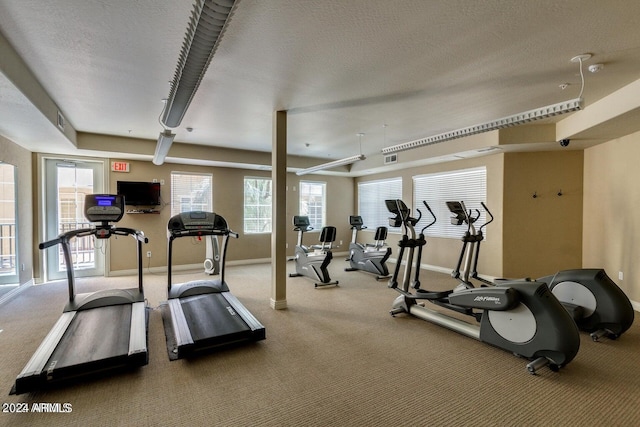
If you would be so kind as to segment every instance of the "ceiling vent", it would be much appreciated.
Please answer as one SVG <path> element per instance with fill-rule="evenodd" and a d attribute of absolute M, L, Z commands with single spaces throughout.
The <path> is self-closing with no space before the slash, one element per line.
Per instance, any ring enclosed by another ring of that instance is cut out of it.
<path fill-rule="evenodd" d="M 64 132 L 65 128 L 65 119 L 61 112 L 59 110 L 57 113 L 57 124 L 58 128 Z"/>
<path fill-rule="evenodd" d="M 397 163 L 397 154 L 394 153 L 394 154 L 385 155 L 384 158 L 384 165 L 392 164 Z"/>

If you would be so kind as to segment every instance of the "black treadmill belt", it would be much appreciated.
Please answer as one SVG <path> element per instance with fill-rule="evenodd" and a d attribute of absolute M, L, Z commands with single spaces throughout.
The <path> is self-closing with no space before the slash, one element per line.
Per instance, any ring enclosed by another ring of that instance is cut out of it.
<path fill-rule="evenodd" d="M 195 342 L 217 338 L 231 337 L 237 334 L 242 334 L 250 332 L 250 328 L 221 294 L 205 294 L 180 299 L 185 318 L 190 330 L 191 336 Z"/>
<path fill-rule="evenodd" d="M 129 348 L 131 317 L 131 304 L 104 307 L 78 312 L 64 334 L 46 366 L 55 366 L 56 370 L 108 359 L 128 354 Z"/>

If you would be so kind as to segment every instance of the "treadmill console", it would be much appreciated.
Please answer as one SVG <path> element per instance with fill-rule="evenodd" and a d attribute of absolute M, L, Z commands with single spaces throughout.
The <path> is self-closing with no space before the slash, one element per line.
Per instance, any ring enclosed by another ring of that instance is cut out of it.
<path fill-rule="evenodd" d="M 122 217 L 125 211 L 124 208 L 124 198 L 119 195 L 97 194 L 87 194 L 85 197 L 85 217 L 91 222 L 99 222 L 103 223 L 110 222 L 118 222 Z"/>
<path fill-rule="evenodd" d="M 189 212 L 184 212 L 176 215 L 171 218 L 168 223 L 168 229 L 171 234 L 176 235 L 200 231 L 205 232 L 207 231 L 221 233 L 227 233 L 229 230 L 226 220 L 222 217 L 212 212 L 198 211 L 193 211 Z"/>

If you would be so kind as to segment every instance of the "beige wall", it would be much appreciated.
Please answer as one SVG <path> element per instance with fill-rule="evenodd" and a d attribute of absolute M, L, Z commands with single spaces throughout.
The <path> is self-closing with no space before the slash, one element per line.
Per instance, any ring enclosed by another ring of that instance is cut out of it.
<path fill-rule="evenodd" d="M 505 153 L 504 172 L 504 196 L 503 211 L 494 213 L 503 218 L 504 247 L 503 248 L 504 264 L 503 276 L 508 277 L 530 277 L 535 278 L 551 274 L 563 269 L 580 268 L 582 264 L 581 254 L 582 240 L 582 187 L 583 151 L 552 151 L 550 152 L 516 153 Z"/>
<path fill-rule="evenodd" d="M 7 139 L 0 136 L 0 160 L 6 163 L 11 164 L 17 167 L 18 203 L 17 211 L 18 225 L 17 239 L 18 249 L 19 264 L 24 264 L 24 269 L 19 268 L 19 284 L 27 283 L 33 276 L 33 266 L 34 252 L 39 250 L 33 246 L 33 211 L 32 206 L 33 200 L 32 153 Z"/>
<path fill-rule="evenodd" d="M 356 188 L 358 182 L 401 176 L 403 180 L 403 199 L 411 208 L 412 198 L 412 178 L 417 175 L 483 166 L 487 167 L 487 204 L 496 219 L 487 228 L 478 266 L 478 273 L 496 277 L 537 277 L 554 273 L 560 269 L 577 268 L 581 267 L 582 216 L 582 151 L 555 151 L 534 153 L 507 153 L 408 169 L 395 173 L 379 174 L 356 179 Z M 429 238 L 423 253 L 422 263 L 450 270 L 456 265 L 462 244 L 459 239 Z M 394 240 L 398 239 L 397 235 L 390 235 L 389 242 L 396 254 L 397 251 Z M 362 234 L 363 239 L 371 238 L 371 232 Z M 537 199 L 532 197 L 535 191 L 538 195 Z M 556 196 L 561 189 L 563 196 Z M 438 218 L 440 222 L 450 218 Z M 357 207 L 357 194 L 354 202 Z"/>
<path fill-rule="evenodd" d="M 585 150 L 584 169 L 583 252 L 583 267 L 603 267 L 612 279 L 624 290 L 631 300 L 640 302 L 640 247 L 638 240 L 640 233 L 640 194 L 637 184 L 640 180 L 640 133 L 635 133 Z M 623 279 L 619 280 L 619 272 L 623 272 Z"/>
<path fill-rule="evenodd" d="M 413 196 L 413 176 L 483 166 L 487 167 L 487 204 L 492 211 L 500 212 L 502 208 L 503 164 L 503 154 L 489 156 L 405 169 L 401 171 L 379 174 L 357 178 L 354 185 L 357 190 L 357 183 L 386 178 L 402 177 L 403 185 L 403 201 L 413 210 L 412 204 Z M 423 251 L 422 263 L 450 270 L 454 268 L 457 263 L 462 243 L 459 239 L 439 238 L 429 238 L 426 246 Z M 502 220 L 500 215 L 496 215 L 496 219 L 487 233 L 487 238 L 482 247 L 482 254 L 478 269 L 481 273 L 498 276 L 502 273 Z M 392 259 L 398 254 L 397 243 L 399 239 L 399 229 L 391 229 L 387 243 L 393 249 Z M 359 238 L 363 241 L 371 241 L 373 231 L 366 231 L 359 234 Z M 357 210 L 357 191 L 354 200 L 354 210 Z M 449 217 L 436 219 L 440 221 L 449 221 Z M 423 286 L 428 289 L 428 283 Z"/>
<path fill-rule="evenodd" d="M 111 172 L 109 179 L 110 191 L 115 193 L 117 181 L 150 181 L 156 179 L 165 183 L 161 188 L 164 205 L 160 209 L 160 214 L 126 214 L 118 225 L 142 230 L 149 239 L 149 243 L 144 247 L 144 252 L 152 251 L 152 259 L 143 258 L 145 267 L 166 267 L 167 238 L 166 227 L 171 214 L 170 203 L 170 177 L 172 171 L 207 173 L 211 173 L 213 177 L 213 210 L 225 218 L 231 229 L 240 234 L 239 239 L 231 239 L 227 256 L 229 261 L 258 259 L 269 259 L 271 250 L 271 234 L 243 234 L 243 217 L 244 177 L 270 177 L 271 173 L 267 171 L 169 164 L 158 166 L 142 161 L 130 161 L 130 173 L 121 173 Z M 312 175 L 300 177 L 294 174 L 288 174 L 287 217 L 290 218 L 298 213 L 298 184 L 300 180 L 327 182 L 327 225 L 334 225 L 338 228 L 337 245 L 342 239 L 343 243 L 336 251 L 347 250 L 350 236 L 347 218 L 351 213 L 351 201 L 354 197 L 353 193 L 352 178 Z M 204 240 L 184 238 L 174 242 L 173 265 L 192 264 L 200 263 L 204 260 L 205 252 Z M 111 239 L 111 271 L 136 269 L 135 246 L 131 241 L 120 239 Z M 296 235 L 292 225 L 287 234 L 288 253 L 292 254 L 296 241 Z M 317 233 L 310 233 L 305 236 L 305 244 L 315 243 L 318 237 Z"/>

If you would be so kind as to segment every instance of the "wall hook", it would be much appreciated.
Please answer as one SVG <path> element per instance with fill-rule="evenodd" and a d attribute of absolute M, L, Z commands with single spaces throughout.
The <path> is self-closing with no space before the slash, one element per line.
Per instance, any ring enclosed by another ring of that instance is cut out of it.
<path fill-rule="evenodd" d="M 558 197 L 563 196 L 563 193 L 561 189 L 560 189 L 557 194 Z"/>
<path fill-rule="evenodd" d="M 534 199 L 538 197 L 537 192 L 534 191 L 533 195 L 532 196 Z"/>

